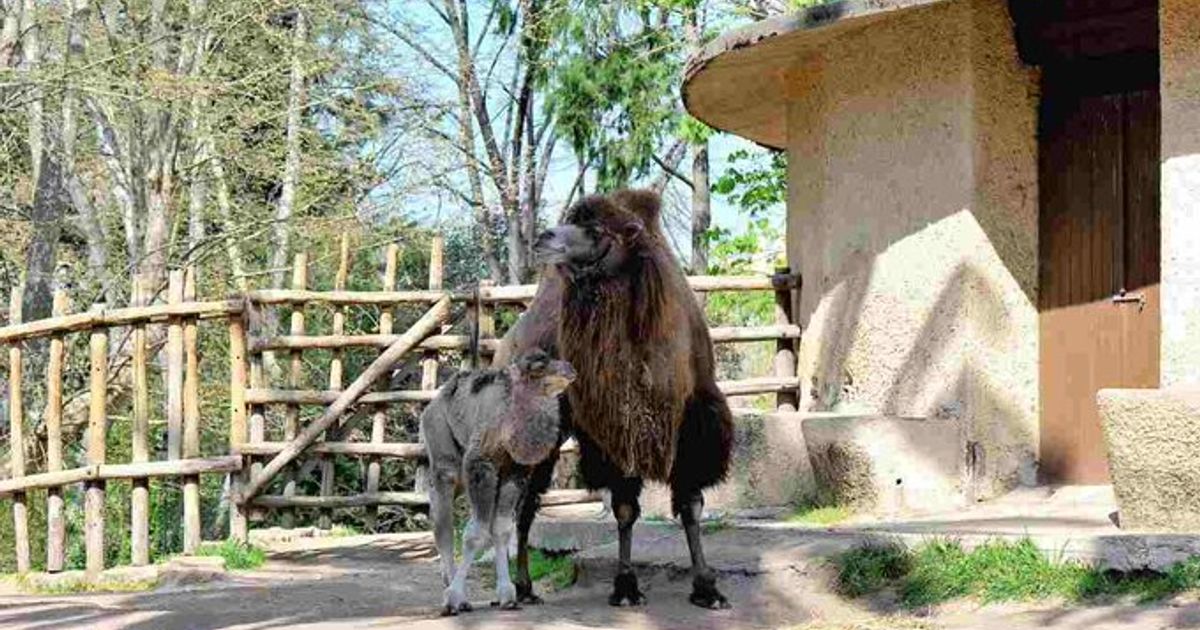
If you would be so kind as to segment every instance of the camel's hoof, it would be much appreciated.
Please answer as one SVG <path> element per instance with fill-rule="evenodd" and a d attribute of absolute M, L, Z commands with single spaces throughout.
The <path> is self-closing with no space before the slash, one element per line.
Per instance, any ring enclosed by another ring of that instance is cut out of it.
<path fill-rule="evenodd" d="M 458 612 L 473 612 L 473 606 L 468 602 L 464 602 L 458 605 Z"/>
<path fill-rule="evenodd" d="M 517 600 L 520 604 L 537 605 L 543 604 L 544 600 L 533 592 L 532 584 L 517 582 L 515 584 L 517 591 Z"/>
<path fill-rule="evenodd" d="M 441 616 L 456 616 L 461 612 L 471 612 L 474 608 L 468 603 L 464 602 L 457 605 L 457 606 L 449 604 L 443 606 L 441 610 Z"/>
<path fill-rule="evenodd" d="M 636 576 L 630 572 L 625 574 L 618 574 L 614 582 L 614 590 L 608 600 L 610 605 L 619 607 L 628 606 L 641 606 L 646 603 L 646 599 L 644 595 L 638 588 L 638 584 Z"/>
<path fill-rule="evenodd" d="M 711 578 L 697 578 L 693 584 L 693 591 L 689 597 L 689 601 L 696 606 L 712 610 L 723 610 L 732 608 L 726 597 L 715 587 L 715 579 Z"/>

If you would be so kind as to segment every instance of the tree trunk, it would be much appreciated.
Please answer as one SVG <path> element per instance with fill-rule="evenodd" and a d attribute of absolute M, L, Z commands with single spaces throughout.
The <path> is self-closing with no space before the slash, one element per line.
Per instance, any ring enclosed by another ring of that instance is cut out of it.
<path fill-rule="evenodd" d="M 63 185 L 61 166 L 50 151 L 41 151 L 42 161 L 34 197 L 30 223 L 32 232 L 25 254 L 26 279 L 22 307 L 24 320 L 31 321 L 45 318 L 51 315 L 53 299 L 54 276 L 57 260 L 57 246 L 61 232 L 61 221 L 70 203 Z"/>
<path fill-rule="evenodd" d="M 77 139 L 79 98 L 75 89 L 68 86 L 63 95 L 61 136 L 62 154 L 62 181 L 71 204 L 79 218 L 78 227 L 83 234 L 86 243 L 88 266 L 87 293 L 90 297 L 102 295 L 107 304 L 116 304 L 117 294 L 107 270 L 108 258 L 106 235 L 96 209 L 92 203 L 85 185 L 76 172 L 75 145 Z M 90 11 L 89 0 L 71 0 L 68 27 L 67 65 L 71 68 L 86 52 L 86 36 L 87 22 Z"/>
<path fill-rule="evenodd" d="M 4 0 L 0 5 L 3 11 L 3 15 L 0 19 L 0 69 L 4 69 L 13 65 L 16 59 L 16 52 L 20 34 L 20 23 L 22 15 L 21 6 L 21 0 Z"/>
<path fill-rule="evenodd" d="M 213 149 L 211 133 L 206 129 L 204 139 L 210 159 L 210 164 L 217 191 L 217 202 L 224 230 L 225 247 L 228 260 L 235 287 L 242 292 L 250 289 L 245 274 L 242 254 L 237 235 L 237 225 L 232 213 L 232 205 L 224 168 L 224 163 L 218 152 Z"/>
<path fill-rule="evenodd" d="M 691 225 L 692 243 L 692 262 L 691 266 L 693 274 L 706 274 L 708 266 L 708 251 L 707 234 L 711 221 L 711 206 L 709 178 L 708 142 L 692 144 L 693 159 L 692 166 L 692 221 Z"/>
<path fill-rule="evenodd" d="M 286 132 L 286 158 L 274 226 L 274 243 L 270 263 L 273 288 L 282 288 L 287 274 L 287 266 L 290 250 L 290 222 L 293 214 L 296 190 L 300 168 L 300 138 L 305 82 L 304 64 L 301 55 L 307 36 L 307 25 L 303 11 L 297 9 L 293 26 L 292 47 L 292 58 L 287 109 Z"/>
<path fill-rule="evenodd" d="M 503 272 L 496 252 L 491 215 L 487 207 L 482 184 L 479 164 L 475 157 L 476 147 L 470 102 L 470 95 L 465 81 L 458 80 L 459 111 L 459 136 L 463 151 L 467 157 L 465 165 L 476 223 L 479 234 L 482 255 L 488 267 L 491 279 L 496 282 L 502 282 Z"/>
<path fill-rule="evenodd" d="M 192 146 L 192 160 L 189 172 L 188 243 L 188 260 L 194 260 L 205 237 L 204 209 L 208 195 L 207 180 L 203 174 L 205 163 L 208 157 L 208 144 L 203 137 L 204 125 L 202 121 L 207 104 L 200 89 L 196 89 L 191 98 L 188 128 Z M 206 34 L 201 25 L 201 19 L 206 9 L 206 0 L 190 0 L 188 8 L 189 20 L 192 31 L 188 44 L 190 57 L 188 70 L 193 82 L 197 82 L 202 72 L 206 45 Z"/>
<path fill-rule="evenodd" d="M 708 142 L 706 138 L 692 143 L 692 219 L 691 226 L 692 264 L 692 274 L 706 274 L 708 266 L 708 253 L 707 234 L 711 221 L 711 206 L 709 178 Z M 686 33 L 692 49 L 699 50 L 703 44 L 702 38 L 703 26 L 699 6 L 693 6 L 688 12 L 688 22 L 686 26 Z"/>
<path fill-rule="evenodd" d="M 489 175 L 499 194 L 503 214 L 509 221 L 509 266 L 508 275 L 511 282 L 525 271 L 519 264 L 514 268 L 514 252 L 512 230 L 516 229 L 519 237 L 520 226 L 512 223 L 515 218 L 519 222 L 518 193 L 515 189 L 515 177 L 510 177 L 493 128 L 493 122 L 479 82 L 469 44 L 467 6 L 465 0 L 443 0 L 454 39 L 458 56 L 459 84 L 465 87 L 488 161 Z M 514 138 L 520 131 L 513 130 Z"/>
<path fill-rule="evenodd" d="M 20 42 L 22 53 L 21 68 L 27 75 L 33 73 L 41 61 L 40 40 L 40 26 L 37 20 L 35 0 L 24 0 L 20 20 Z M 30 151 L 31 169 L 34 182 L 40 181 L 39 171 L 43 162 L 43 150 L 45 128 L 44 121 L 42 90 L 37 87 L 32 87 L 27 113 L 28 144 Z"/>

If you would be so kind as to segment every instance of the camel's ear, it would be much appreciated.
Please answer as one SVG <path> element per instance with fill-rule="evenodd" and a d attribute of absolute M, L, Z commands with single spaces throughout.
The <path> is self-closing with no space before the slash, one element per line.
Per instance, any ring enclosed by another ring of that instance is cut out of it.
<path fill-rule="evenodd" d="M 645 227 L 642 221 L 638 219 L 634 219 L 624 224 L 620 231 L 621 241 L 626 245 L 636 243 L 645 231 Z"/>
<path fill-rule="evenodd" d="M 635 214 L 641 218 L 645 226 L 656 225 L 661 211 L 661 197 L 652 190 L 644 189 L 624 189 L 612 193 L 612 199 L 619 206 Z"/>

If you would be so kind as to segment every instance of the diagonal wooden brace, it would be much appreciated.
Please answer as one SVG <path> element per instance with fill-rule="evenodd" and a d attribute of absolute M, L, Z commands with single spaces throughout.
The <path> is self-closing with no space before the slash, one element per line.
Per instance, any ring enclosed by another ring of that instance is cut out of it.
<path fill-rule="evenodd" d="M 245 504 L 261 493 L 272 478 L 310 446 L 377 380 L 384 375 L 403 355 L 437 330 L 441 323 L 448 318 L 452 298 L 447 295 L 434 304 L 412 327 L 393 343 L 373 362 L 367 367 L 357 379 L 338 396 L 321 417 L 314 421 L 267 464 L 258 475 L 247 484 L 235 501 L 240 504 Z"/>

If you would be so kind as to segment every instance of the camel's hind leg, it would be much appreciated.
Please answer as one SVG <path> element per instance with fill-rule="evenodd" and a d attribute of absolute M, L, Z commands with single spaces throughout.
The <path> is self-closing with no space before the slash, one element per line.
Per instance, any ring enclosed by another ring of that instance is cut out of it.
<path fill-rule="evenodd" d="M 642 487 L 642 480 L 638 478 L 623 478 L 613 482 L 610 486 L 613 510 L 618 525 L 619 545 L 619 556 L 618 571 L 614 581 L 614 589 L 609 599 L 610 606 L 636 606 L 643 605 L 646 601 L 644 594 L 639 590 L 637 578 L 634 572 L 631 557 L 633 527 L 640 515 L 639 499 Z"/>
<path fill-rule="evenodd" d="M 541 496 L 550 486 L 554 469 L 559 457 L 557 448 L 551 457 L 534 468 L 531 478 L 524 488 L 517 509 L 517 548 L 515 585 L 519 603 L 537 605 L 543 603 L 543 599 L 534 593 L 529 568 L 529 533 L 541 503 Z"/>

